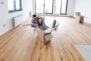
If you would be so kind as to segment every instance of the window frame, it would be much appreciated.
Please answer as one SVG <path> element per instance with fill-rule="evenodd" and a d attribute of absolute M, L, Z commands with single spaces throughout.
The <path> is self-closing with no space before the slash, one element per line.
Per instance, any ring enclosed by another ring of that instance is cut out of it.
<path fill-rule="evenodd" d="M 16 9 L 16 0 L 14 0 L 14 4 L 13 2 L 14 8 L 13 6 L 14 10 L 9 10 L 9 13 L 15 12 L 22 11 L 22 0 L 19 0 L 19 3 L 20 9 Z"/>

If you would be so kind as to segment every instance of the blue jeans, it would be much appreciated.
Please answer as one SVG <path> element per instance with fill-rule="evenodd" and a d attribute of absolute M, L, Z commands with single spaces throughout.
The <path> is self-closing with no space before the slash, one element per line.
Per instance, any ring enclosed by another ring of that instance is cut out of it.
<path fill-rule="evenodd" d="M 36 23 L 32 23 L 31 26 L 33 27 L 37 27 L 39 25 Z"/>
<path fill-rule="evenodd" d="M 43 31 L 47 29 L 47 25 L 46 27 L 44 20 L 42 20 L 42 27 L 41 28 Z M 36 23 L 32 23 L 31 26 L 34 27 L 38 27 L 38 24 Z M 56 20 L 54 20 L 52 26 L 52 28 L 55 28 L 56 22 Z"/>

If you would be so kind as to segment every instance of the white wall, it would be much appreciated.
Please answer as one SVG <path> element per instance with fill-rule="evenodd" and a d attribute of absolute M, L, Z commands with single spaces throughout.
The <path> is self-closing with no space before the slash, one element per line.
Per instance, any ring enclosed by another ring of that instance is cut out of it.
<path fill-rule="evenodd" d="M 9 26 L 8 20 L 9 21 L 8 19 L 7 21 L 8 17 L 8 13 L 7 9 L 8 11 L 7 0 L 0 0 L 0 35 L 4 33 L 10 29 Z"/>
<path fill-rule="evenodd" d="M 8 0 L 4 0 L 0 0 L 1 3 L 3 1 L 4 3 L 4 5 L 1 5 L 0 3 L 0 35 L 4 34 L 4 33 L 13 28 L 12 19 L 13 17 L 23 14 L 23 18 L 20 20 L 24 20 L 23 21 L 27 18 L 29 17 L 29 12 L 32 11 L 32 0 L 22 0 L 22 8 L 23 10 L 19 12 L 9 13 L 8 12 Z"/>
<path fill-rule="evenodd" d="M 91 0 L 76 0 L 76 5 L 75 12 L 81 12 L 81 15 L 85 16 L 85 21 L 87 22 L 91 22 L 91 6 L 90 8 L 91 4 Z"/>

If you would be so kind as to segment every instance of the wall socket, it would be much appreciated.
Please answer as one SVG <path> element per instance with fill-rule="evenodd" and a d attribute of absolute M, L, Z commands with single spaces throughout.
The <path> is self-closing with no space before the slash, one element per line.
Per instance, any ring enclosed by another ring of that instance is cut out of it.
<path fill-rule="evenodd" d="M 3 27 L 6 27 L 6 24 L 3 24 Z"/>

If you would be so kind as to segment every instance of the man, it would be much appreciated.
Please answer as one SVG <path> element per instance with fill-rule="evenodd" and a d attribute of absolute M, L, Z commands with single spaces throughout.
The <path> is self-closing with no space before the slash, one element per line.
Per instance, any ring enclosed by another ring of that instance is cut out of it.
<path fill-rule="evenodd" d="M 37 15 L 33 14 L 35 15 L 32 15 L 32 22 L 31 26 L 34 27 L 38 26 L 37 21 Z"/>
<path fill-rule="evenodd" d="M 47 29 L 45 28 L 46 26 L 45 25 L 44 18 L 38 16 L 34 14 L 33 16 L 32 14 L 32 22 L 31 26 L 34 27 L 35 27 L 39 26 L 40 23 L 42 23 L 41 27 L 42 26 L 43 26 L 42 29 L 43 27 L 42 31 L 43 30 Z"/>

